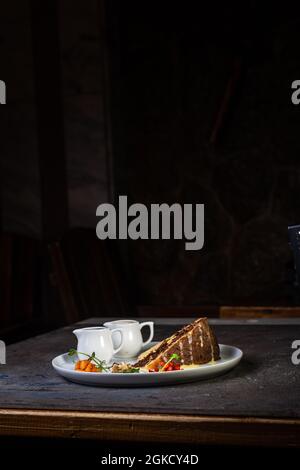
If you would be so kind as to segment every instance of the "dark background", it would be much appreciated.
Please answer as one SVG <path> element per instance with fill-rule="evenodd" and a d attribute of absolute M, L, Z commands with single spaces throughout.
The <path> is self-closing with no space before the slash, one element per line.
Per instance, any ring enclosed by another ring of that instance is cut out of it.
<path fill-rule="evenodd" d="M 299 8 L 284 6 L 263 9 L 260 2 L 220 5 L 189 2 L 125 2 L 114 0 L 13 1 L 1 3 L 0 28 L 1 77 L 7 84 L 7 104 L 1 108 L 1 234 L 1 278 L 2 288 L 0 317 L 2 326 L 30 324 L 39 318 L 51 326 L 104 312 L 113 315 L 142 313 L 141 306 L 163 307 L 196 307 L 209 312 L 222 305 L 297 306 L 298 298 L 293 284 L 292 257 L 288 244 L 287 226 L 300 223 L 300 203 L 298 192 L 300 180 L 299 139 L 300 109 L 291 103 L 291 82 L 299 78 L 300 54 L 299 50 L 300 22 Z M 128 195 L 129 202 L 152 203 L 205 203 L 205 247 L 199 252 L 185 252 L 184 241 L 125 241 L 106 244 L 96 239 L 96 208 L 101 202 L 115 201 L 120 194 Z"/>

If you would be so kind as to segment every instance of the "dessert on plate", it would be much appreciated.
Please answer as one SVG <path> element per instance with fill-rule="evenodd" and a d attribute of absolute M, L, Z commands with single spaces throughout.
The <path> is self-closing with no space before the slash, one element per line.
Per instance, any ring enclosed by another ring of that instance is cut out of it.
<path fill-rule="evenodd" d="M 81 352 L 79 354 L 86 356 L 86 360 L 78 360 L 75 364 L 75 370 L 82 372 L 99 372 L 122 373 L 157 372 L 163 372 L 176 371 L 199 366 L 202 364 L 211 363 L 220 359 L 220 353 L 219 346 L 214 333 L 208 322 L 207 318 L 203 317 L 198 319 L 179 330 L 169 337 L 156 344 L 151 348 L 139 355 L 138 361 L 133 364 L 121 363 L 115 363 L 109 368 L 104 361 L 98 359 L 94 353 L 91 355 Z M 77 355 L 79 352 L 73 349 L 68 352 L 70 356 Z"/>
<path fill-rule="evenodd" d="M 165 339 L 140 355 L 134 366 L 138 368 L 145 368 L 151 371 L 156 371 L 165 370 L 165 366 L 172 358 L 184 368 L 191 367 L 215 361 L 220 359 L 220 353 L 218 343 L 213 331 L 210 326 L 206 317 L 203 317 L 196 320 L 178 331 L 171 336 Z"/>

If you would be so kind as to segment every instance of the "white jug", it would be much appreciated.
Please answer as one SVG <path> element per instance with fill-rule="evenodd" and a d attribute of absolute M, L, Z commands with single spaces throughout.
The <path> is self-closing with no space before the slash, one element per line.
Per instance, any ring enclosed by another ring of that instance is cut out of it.
<path fill-rule="evenodd" d="M 154 331 L 154 326 L 153 322 L 146 322 L 140 323 L 134 320 L 125 320 L 120 319 L 120 320 L 105 322 L 104 326 L 108 328 L 112 331 L 118 330 L 124 334 L 120 337 L 120 333 L 114 336 L 113 341 L 115 347 L 118 346 L 118 350 L 117 357 L 122 359 L 131 358 L 137 356 L 141 351 L 144 347 L 150 343 L 153 337 Z M 144 343 L 141 331 L 141 329 L 147 325 L 150 329 L 150 334 L 147 340 Z"/>
<path fill-rule="evenodd" d="M 82 360 L 87 359 L 87 356 L 84 354 L 91 355 L 93 352 L 99 360 L 104 361 L 108 365 L 111 361 L 113 356 L 122 348 L 123 344 L 123 334 L 122 329 L 118 328 L 111 330 L 107 328 L 103 327 L 86 327 L 88 328 L 77 329 L 73 331 L 78 341 L 77 350 L 79 359 Z M 121 335 L 121 339 L 117 348 L 114 348 L 112 337 L 116 332 Z"/>

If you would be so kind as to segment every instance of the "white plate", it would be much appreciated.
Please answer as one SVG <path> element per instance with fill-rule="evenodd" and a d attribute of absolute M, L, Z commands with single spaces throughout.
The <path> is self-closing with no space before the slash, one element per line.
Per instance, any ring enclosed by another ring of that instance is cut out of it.
<path fill-rule="evenodd" d="M 169 385 L 174 385 L 182 383 L 212 378 L 229 371 L 239 363 L 243 355 L 241 350 L 232 346 L 220 344 L 220 353 L 221 359 L 216 362 L 197 366 L 197 367 L 179 371 L 174 371 L 159 373 L 139 372 L 141 373 L 116 373 L 104 372 L 100 373 L 96 372 L 83 372 L 74 370 L 75 357 L 69 357 L 67 353 L 58 356 L 52 360 L 52 364 L 55 370 L 62 376 L 70 381 L 86 385 L 117 387 L 137 387 Z M 136 362 L 133 359 L 126 362 Z M 153 346 L 156 343 L 151 343 L 149 347 Z"/>

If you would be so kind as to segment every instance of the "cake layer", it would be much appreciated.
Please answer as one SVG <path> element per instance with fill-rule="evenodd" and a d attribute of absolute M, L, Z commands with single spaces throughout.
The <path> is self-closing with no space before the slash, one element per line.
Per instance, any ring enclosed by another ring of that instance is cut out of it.
<path fill-rule="evenodd" d="M 198 319 L 192 323 L 186 326 L 171 336 L 149 350 L 139 357 L 139 361 L 134 365 L 138 367 L 145 367 L 149 369 L 156 368 L 160 362 L 167 362 L 174 353 L 180 358 L 181 364 L 189 365 L 192 364 L 202 364 L 219 359 L 219 347 L 215 336 L 206 317 Z"/>

